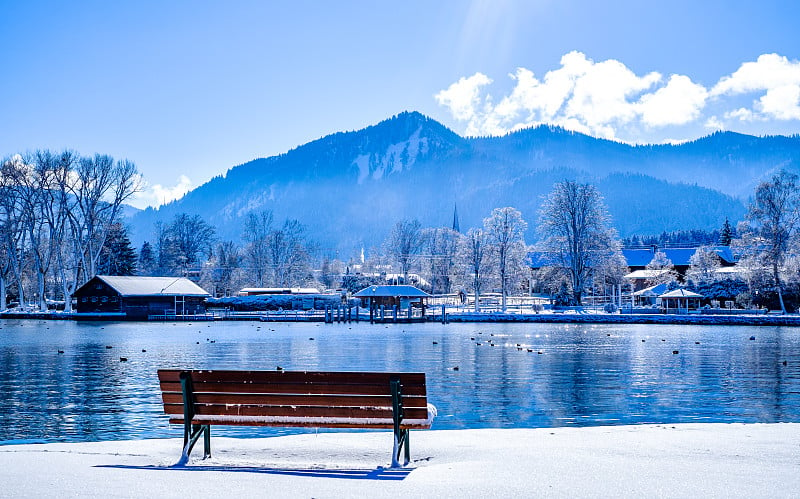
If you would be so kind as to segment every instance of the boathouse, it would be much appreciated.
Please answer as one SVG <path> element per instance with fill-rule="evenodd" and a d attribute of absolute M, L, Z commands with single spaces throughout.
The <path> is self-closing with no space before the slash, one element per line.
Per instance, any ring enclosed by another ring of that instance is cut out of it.
<path fill-rule="evenodd" d="M 361 299 L 363 307 L 369 308 L 370 314 L 370 321 L 376 320 L 385 321 L 389 313 L 393 322 L 403 315 L 405 321 L 424 320 L 425 316 L 426 299 L 431 295 L 411 285 L 374 285 L 363 289 L 352 296 Z M 379 311 L 379 319 L 375 319 L 375 313 Z"/>
<path fill-rule="evenodd" d="M 205 300 L 211 295 L 189 279 L 178 277 L 106 276 L 98 275 L 76 290 L 73 296 L 77 302 L 76 309 L 79 314 L 121 314 L 130 319 L 146 319 L 152 315 L 181 316 L 205 313 Z"/>

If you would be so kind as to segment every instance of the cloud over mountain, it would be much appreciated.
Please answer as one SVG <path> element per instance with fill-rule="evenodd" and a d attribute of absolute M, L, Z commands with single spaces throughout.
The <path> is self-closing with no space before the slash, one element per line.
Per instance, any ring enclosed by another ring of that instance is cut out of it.
<path fill-rule="evenodd" d="M 448 110 L 454 119 L 465 124 L 465 134 L 471 136 L 498 135 L 540 124 L 552 124 L 597 137 L 640 143 L 639 134 L 671 126 L 671 134 L 680 134 L 682 126 L 704 124 L 715 129 L 725 129 L 740 121 L 800 120 L 800 61 L 793 61 L 777 54 L 765 54 L 753 62 L 745 62 L 733 73 L 723 77 L 709 89 L 685 75 L 673 74 L 666 76 L 656 71 L 639 76 L 622 62 L 612 59 L 596 62 L 580 52 L 574 51 L 562 56 L 559 68 L 548 71 L 540 79 L 529 69 L 521 67 L 508 76 L 516 82 L 511 92 L 498 99 L 488 91 L 493 79 L 481 73 L 462 78 L 434 96 L 437 102 Z M 756 100 L 743 107 L 738 96 L 755 94 Z M 686 131 L 681 139 L 693 138 L 695 133 Z"/>

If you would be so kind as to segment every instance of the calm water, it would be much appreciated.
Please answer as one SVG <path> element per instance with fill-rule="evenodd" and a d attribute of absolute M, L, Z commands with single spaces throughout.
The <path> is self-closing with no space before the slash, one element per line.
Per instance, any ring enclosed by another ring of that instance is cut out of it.
<path fill-rule="evenodd" d="M 369 325 L 277 324 L 242 322 L 192 323 L 86 323 L 0 320 L 0 442 L 27 440 L 81 441 L 180 436 L 182 429 L 165 421 L 156 375 L 157 368 L 261 369 L 320 370 L 426 371 L 430 399 L 439 409 L 433 428 L 528 427 L 683 422 L 800 422 L 800 328 L 715 326 L 470 324 Z M 250 436 L 295 432 L 290 429 L 250 428 L 218 429 L 215 434 Z"/>

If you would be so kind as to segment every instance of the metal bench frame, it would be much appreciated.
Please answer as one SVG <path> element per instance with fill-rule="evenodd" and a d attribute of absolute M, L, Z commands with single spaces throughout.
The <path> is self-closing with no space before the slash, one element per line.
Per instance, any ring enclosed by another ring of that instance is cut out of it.
<path fill-rule="evenodd" d="M 194 406 L 196 402 L 191 375 L 191 371 L 182 371 L 179 376 L 183 400 L 183 418 L 184 424 L 183 453 L 182 460 L 186 460 L 197 442 L 202 435 L 204 444 L 204 451 L 203 460 L 211 457 L 211 424 L 196 424 L 192 422 L 195 416 Z M 392 376 L 389 383 L 392 400 L 392 409 L 393 429 L 395 445 L 392 455 L 392 467 L 398 466 L 401 453 L 404 454 L 404 464 L 408 464 L 411 460 L 410 456 L 409 429 L 400 428 L 404 415 L 402 400 L 402 392 L 400 376 Z"/>

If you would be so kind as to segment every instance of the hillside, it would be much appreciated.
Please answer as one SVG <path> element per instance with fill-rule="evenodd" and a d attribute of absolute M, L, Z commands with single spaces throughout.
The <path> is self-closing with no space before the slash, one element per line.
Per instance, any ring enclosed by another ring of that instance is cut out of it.
<path fill-rule="evenodd" d="M 348 257 L 361 248 L 380 245 L 396 220 L 416 216 L 424 225 L 450 225 L 454 204 L 458 205 L 462 229 L 478 225 L 493 207 L 515 206 L 533 227 L 541 198 L 551 190 L 553 183 L 568 178 L 596 183 L 605 197 L 620 235 L 694 228 L 718 229 L 724 219 L 739 220 L 745 211 L 744 202 L 758 182 L 779 168 L 800 169 L 800 137 L 755 137 L 731 133 L 718 133 L 680 145 L 631 146 L 546 126 L 519 131 L 502 137 L 463 138 L 437 122 L 416 112 L 406 112 L 359 131 L 335 133 L 273 157 L 258 159 L 233 168 L 166 206 L 134 213 L 130 220 L 137 245 L 150 238 L 155 221 L 168 221 L 178 212 L 197 213 L 216 226 L 223 239 L 239 239 L 244 215 L 252 211 L 272 210 L 278 219 L 289 217 L 300 220 L 327 254 Z M 526 237 L 530 243 L 535 239 L 532 229 Z"/>

